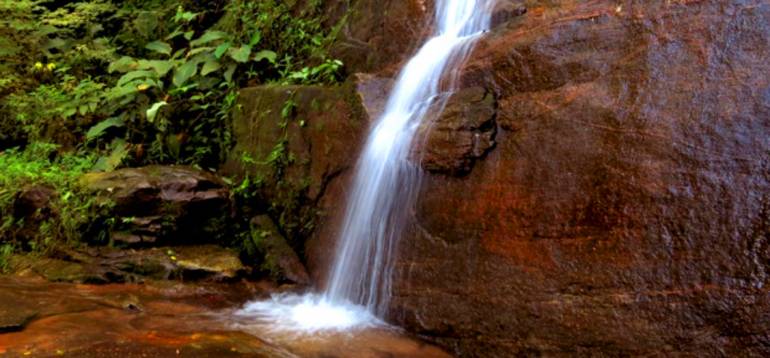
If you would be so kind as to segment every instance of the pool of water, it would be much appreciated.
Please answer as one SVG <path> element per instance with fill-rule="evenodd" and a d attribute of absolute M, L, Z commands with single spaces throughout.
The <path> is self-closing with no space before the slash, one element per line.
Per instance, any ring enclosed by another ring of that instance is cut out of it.
<path fill-rule="evenodd" d="M 270 294 L 271 287 L 254 283 L 209 284 L 201 285 L 173 283 L 90 285 L 52 283 L 33 277 L 7 277 L 0 277 L 0 323 L 5 318 L 23 316 L 29 320 L 22 330 L 0 333 L 0 356 L 19 357 L 59 356 L 76 357 L 147 357 L 162 356 L 207 357 L 448 357 L 445 352 L 410 336 L 402 331 L 366 315 L 354 307 L 339 307 L 328 305 L 314 295 Z"/>

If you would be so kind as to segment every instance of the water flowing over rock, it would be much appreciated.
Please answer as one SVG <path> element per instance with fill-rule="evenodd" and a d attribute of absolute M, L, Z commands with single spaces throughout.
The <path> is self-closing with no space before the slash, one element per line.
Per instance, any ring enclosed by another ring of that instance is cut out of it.
<path fill-rule="evenodd" d="M 631 2 L 562 0 L 549 2 L 506 2 L 513 8 L 479 44 L 459 76 L 460 89 L 483 87 L 496 96 L 494 146 L 459 178 L 446 170 L 425 175 L 415 214 L 416 222 L 402 237 L 389 317 L 408 329 L 467 356 L 554 355 L 767 355 L 770 327 L 770 275 L 770 77 L 770 4 L 766 1 L 665 1 Z M 324 270 L 322 257 L 333 247 L 334 231 L 321 226 L 307 248 L 314 277 Z M 467 148 L 467 136 L 446 126 L 441 138 L 458 138 L 458 148 Z M 339 203 L 346 187 L 329 190 L 319 203 Z M 439 148 L 455 148 L 438 140 L 440 158 L 455 158 Z"/>
<path fill-rule="evenodd" d="M 493 1 L 448 0 L 436 2 L 436 28 L 434 34 L 406 64 L 395 83 L 382 115 L 373 126 L 356 167 L 337 246 L 324 297 L 330 302 L 362 305 L 379 317 L 387 313 L 391 292 L 392 271 L 399 240 L 415 198 L 420 174 L 419 167 L 409 158 L 418 129 L 431 111 L 442 111 L 446 103 L 445 91 L 452 90 L 455 67 L 462 65 L 477 38 L 488 28 Z"/>

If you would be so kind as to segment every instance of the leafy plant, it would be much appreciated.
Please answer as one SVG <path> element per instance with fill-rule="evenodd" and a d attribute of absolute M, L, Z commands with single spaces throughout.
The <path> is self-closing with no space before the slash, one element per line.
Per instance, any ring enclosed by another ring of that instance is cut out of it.
<path fill-rule="evenodd" d="M 6 247 L 10 246 L 16 249 L 31 249 L 37 251 L 44 251 L 49 247 L 58 243 L 77 243 L 84 239 L 95 240 L 102 239 L 109 219 L 105 216 L 112 204 L 98 201 L 93 197 L 85 194 L 77 181 L 83 174 L 91 169 L 97 159 L 97 155 L 84 153 L 76 154 L 58 154 L 59 145 L 35 142 L 22 150 L 17 148 L 0 152 L 0 167 L 5 168 L 0 174 L 0 210 L 3 214 L 0 230 L 0 243 Z M 16 193 L 23 188 L 31 185 L 41 185 L 53 189 L 55 194 L 50 203 L 54 213 L 37 226 L 37 233 L 32 237 L 19 237 L 19 230 L 24 227 L 24 221 L 30 218 L 14 218 L 12 209 Z"/>

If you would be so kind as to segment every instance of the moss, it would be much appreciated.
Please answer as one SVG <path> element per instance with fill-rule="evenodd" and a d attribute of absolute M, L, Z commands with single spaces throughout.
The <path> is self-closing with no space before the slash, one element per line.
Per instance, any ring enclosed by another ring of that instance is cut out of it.
<path fill-rule="evenodd" d="M 101 200 L 84 192 L 78 184 L 79 177 L 93 166 L 96 159 L 94 155 L 79 153 L 58 153 L 56 144 L 34 143 L 24 149 L 12 149 L 0 153 L 0 167 L 5 168 L 0 174 L 0 212 L 5 213 L 0 228 L 0 242 L 2 246 L 2 256 L 9 256 L 13 251 L 26 250 L 43 253 L 58 245 L 75 245 L 87 241 L 105 241 L 109 228 L 115 223 L 110 214 L 113 203 Z M 19 213 L 14 208 L 18 200 L 20 193 L 36 186 L 44 189 L 36 189 L 49 196 L 43 199 L 45 206 L 18 218 Z M 0 262 L 0 266 L 7 268 L 7 264 Z"/>

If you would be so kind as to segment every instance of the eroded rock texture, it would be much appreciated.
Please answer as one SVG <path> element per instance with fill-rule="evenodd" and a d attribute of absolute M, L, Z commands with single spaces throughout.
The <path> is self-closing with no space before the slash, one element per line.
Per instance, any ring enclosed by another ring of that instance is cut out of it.
<path fill-rule="evenodd" d="M 770 47 L 770 4 L 766 1 L 654 1 L 649 2 L 559 1 L 538 6 L 532 1 L 527 14 L 497 28 L 478 47 L 463 75 L 464 86 L 486 86 L 499 96 L 497 147 L 464 178 L 428 174 L 416 214 L 417 223 L 401 242 L 400 276 L 395 292 L 394 316 L 398 322 L 467 356 L 611 354 L 767 355 L 770 351 L 770 293 L 767 285 L 770 266 Z"/>
<path fill-rule="evenodd" d="M 495 96 L 492 130 L 486 125 L 466 126 L 479 111 L 454 111 L 459 121 L 447 121 L 429 136 L 424 153 L 428 171 L 415 215 L 415 225 L 402 237 L 391 319 L 413 331 L 453 349 L 458 355 L 486 357 L 526 355 L 769 355 L 770 346 L 770 75 L 770 1 L 581 1 L 506 1 L 496 15 L 496 28 L 479 43 L 460 77 L 461 91 L 479 87 Z M 308 248 L 313 276 L 322 276 L 324 259 L 333 251 L 334 230 L 322 226 Z M 490 145 L 468 165 L 459 153 L 475 153 L 470 133 L 492 133 Z M 343 209 L 345 186 L 341 184 L 321 199 Z"/>
<path fill-rule="evenodd" d="M 302 252 L 305 239 L 310 237 L 317 225 L 324 226 L 327 204 L 322 203 L 328 198 L 333 198 L 335 208 L 345 199 L 338 195 L 326 195 L 332 186 L 336 186 L 341 174 L 345 173 L 354 165 L 360 143 L 368 125 L 353 81 L 343 86 L 335 87 L 305 86 L 265 86 L 249 88 L 242 91 L 239 97 L 239 110 L 234 121 L 234 133 L 236 144 L 222 170 L 223 174 L 239 180 L 248 177 L 257 190 L 258 204 L 264 206 L 259 214 L 267 213 L 279 227 L 281 233 L 298 252 Z"/>
<path fill-rule="evenodd" d="M 110 207 L 110 215 L 114 217 L 116 222 L 110 239 L 119 245 L 132 246 L 156 246 L 174 244 L 217 243 L 226 232 L 227 221 L 230 215 L 230 194 L 221 179 L 211 173 L 184 166 L 149 166 L 140 168 L 130 168 L 102 173 L 90 173 L 83 176 L 80 181 L 84 189 L 97 195 L 104 205 Z"/>
<path fill-rule="evenodd" d="M 612 1 L 500 1 L 494 16 L 495 28 L 480 41 L 466 66 L 459 70 L 459 90 L 447 101 L 444 113 L 425 127 L 417 145 L 426 174 L 411 228 L 402 237 L 390 320 L 463 356 L 493 357 L 512 356 L 631 355 L 770 356 L 770 75 L 770 0 Z M 300 188 L 301 206 L 318 213 L 317 225 L 300 236 L 310 236 L 305 253 L 310 274 L 320 287 L 334 251 L 337 225 L 349 188 L 349 177 L 370 120 L 381 113 L 392 75 L 424 32 L 433 1 L 373 2 L 362 0 L 348 3 L 359 11 L 345 33 L 364 50 L 343 52 L 350 69 L 375 73 L 356 76 L 354 84 L 333 89 L 307 88 L 263 88 L 246 90 L 242 99 L 247 115 L 236 123 L 238 146 L 257 161 L 238 170 L 262 176 L 277 203 L 285 191 L 278 184 L 276 173 L 292 188 Z M 294 160 L 277 172 L 263 164 L 282 137 Z M 288 122 L 276 116 L 289 98 L 298 104 Z M 289 238 L 296 237 L 282 221 L 279 229 Z"/>

